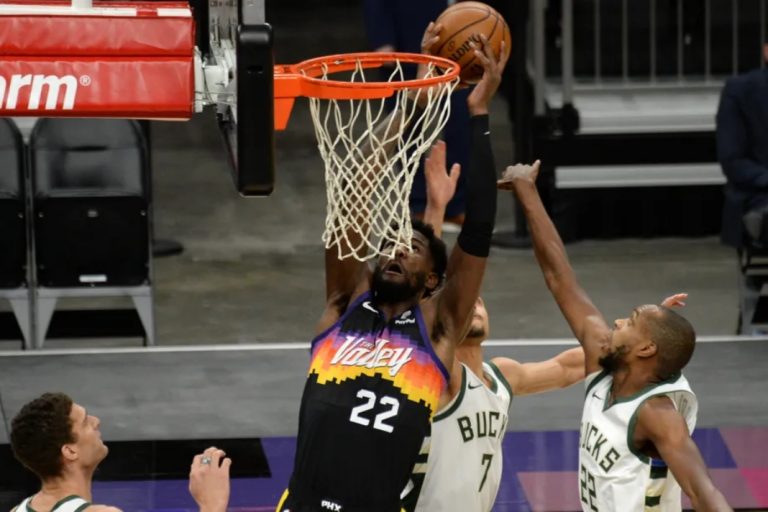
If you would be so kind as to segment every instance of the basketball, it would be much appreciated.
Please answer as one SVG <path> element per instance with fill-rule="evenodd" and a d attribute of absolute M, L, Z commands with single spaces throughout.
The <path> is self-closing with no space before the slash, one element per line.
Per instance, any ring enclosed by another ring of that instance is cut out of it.
<path fill-rule="evenodd" d="M 481 79 L 484 69 L 481 63 L 476 57 L 470 45 L 470 41 L 480 42 L 480 34 L 485 34 L 497 58 L 501 56 L 501 43 L 505 42 L 505 57 L 509 54 L 511 47 L 511 35 L 508 25 L 501 15 L 491 7 L 481 2 L 473 1 L 461 1 L 447 8 L 434 23 L 443 25 L 439 35 L 440 39 L 431 50 L 434 55 L 446 58 L 457 62 L 461 68 L 461 83 L 470 84 L 476 83 Z"/>

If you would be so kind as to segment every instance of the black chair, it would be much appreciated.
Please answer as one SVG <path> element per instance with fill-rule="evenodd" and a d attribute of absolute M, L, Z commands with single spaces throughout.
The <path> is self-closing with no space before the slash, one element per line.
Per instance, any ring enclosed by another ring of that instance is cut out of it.
<path fill-rule="evenodd" d="M 744 335 L 764 335 L 768 333 L 768 248 L 758 246 L 748 243 L 738 251 L 739 263 L 739 314 L 737 328 L 737 334 Z"/>
<path fill-rule="evenodd" d="M 149 164 L 144 136 L 137 122 L 123 119 L 71 119 L 43 118 L 36 123 L 30 138 L 30 157 L 33 197 L 35 259 L 36 263 L 38 320 L 37 347 L 42 347 L 57 299 L 64 297 L 94 297 L 128 295 L 133 299 L 143 325 L 146 344 L 153 344 L 153 332 L 151 280 L 151 232 Z"/>
<path fill-rule="evenodd" d="M 0 174 L 0 248 L 0 288 L 17 288 L 24 285 L 27 279 L 26 267 L 27 259 L 27 248 L 25 218 L 25 188 L 23 160 L 24 148 L 20 132 L 11 120 L 2 117 L 0 121 Z"/>
<path fill-rule="evenodd" d="M 23 339 L 25 349 L 30 346 L 30 305 L 28 287 L 28 252 L 26 218 L 26 192 L 24 146 L 22 136 L 12 120 L 0 117 L 0 249 L 0 295 L 11 303 L 14 315 Z"/>

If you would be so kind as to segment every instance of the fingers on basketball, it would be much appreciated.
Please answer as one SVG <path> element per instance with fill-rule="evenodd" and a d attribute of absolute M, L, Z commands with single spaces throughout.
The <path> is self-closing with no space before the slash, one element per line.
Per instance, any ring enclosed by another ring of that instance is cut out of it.
<path fill-rule="evenodd" d="M 444 11 L 434 23 L 441 26 L 440 41 L 430 49 L 435 55 L 453 60 L 461 66 L 461 83 L 472 84 L 476 83 L 481 79 L 485 69 L 483 63 L 471 46 L 470 42 L 482 43 L 482 36 L 485 36 L 487 42 L 483 43 L 493 54 L 502 67 L 506 63 L 511 45 L 511 35 L 507 24 L 501 15 L 492 8 L 484 3 L 473 1 L 463 1 L 455 4 Z"/>
<path fill-rule="evenodd" d="M 423 53 L 433 54 L 432 49 L 436 47 L 440 40 L 440 33 L 442 29 L 441 25 L 434 22 L 430 22 L 424 34 L 421 47 Z"/>

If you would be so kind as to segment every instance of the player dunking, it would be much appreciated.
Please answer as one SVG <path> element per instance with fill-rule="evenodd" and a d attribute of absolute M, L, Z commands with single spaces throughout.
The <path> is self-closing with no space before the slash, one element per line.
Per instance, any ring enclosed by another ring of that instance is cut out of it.
<path fill-rule="evenodd" d="M 681 371 L 692 357 L 696 335 L 688 321 L 670 309 L 662 306 L 646 305 L 635 308 L 628 318 L 616 320 L 612 330 L 581 287 L 569 262 L 562 242 L 539 197 L 535 183 L 540 163 L 536 162 L 533 166 L 510 166 L 499 183 L 499 189 L 514 190 L 526 214 L 536 256 L 548 286 L 576 337 L 586 352 L 586 394 L 582 417 L 579 462 L 580 498 L 584 512 L 628 511 L 681 511 L 681 486 L 696 510 L 731 511 L 725 499 L 712 483 L 700 453 L 689 435 L 695 425 L 698 406 L 696 398 Z"/>
<path fill-rule="evenodd" d="M 462 339 L 480 289 L 490 245 L 496 210 L 495 171 L 489 136 L 488 105 L 498 87 L 503 66 L 486 45 L 475 51 L 485 70 L 483 78 L 467 98 L 472 120 L 472 150 L 467 182 L 466 220 L 449 260 L 444 246 L 429 226 L 414 221 L 413 252 L 399 251 L 393 259 L 381 257 L 373 270 L 354 259 L 338 260 L 336 246 L 326 252 L 326 307 L 313 340 L 311 362 L 301 404 L 296 455 L 289 487 L 277 510 L 286 511 L 392 512 L 401 510 L 400 494 L 407 482 L 434 414 L 440 407 L 456 345 Z M 437 293 L 422 301 L 422 297 L 440 286 L 445 271 L 445 283 Z"/>

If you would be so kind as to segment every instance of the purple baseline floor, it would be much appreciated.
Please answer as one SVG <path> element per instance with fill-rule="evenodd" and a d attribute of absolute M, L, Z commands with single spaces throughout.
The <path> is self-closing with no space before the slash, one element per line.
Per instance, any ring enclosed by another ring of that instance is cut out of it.
<path fill-rule="evenodd" d="M 550 432 L 511 432 L 506 435 L 504 443 L 504 473 L 494 512 L 558 511 L 580 510 L 577 494 L 576 476 L 578 431 L 554 431 Z M 700 429 L 693 436 L 700 448 L 715 481 L 734 508 L 768 508 L 768 427 L 748 428 Z M 193 502 L 187 491 L 187 482 L 182 480 L 96 482 L 94 490 L 94 500 L 109 503 L 128 511 L 183 512 L 195 510 Z M 282 493 L 290 474 L 295 444 L 295 438 L 264 438 L 262 442 L 272 473 L 272 478 L 241 478 L 233 480 L 230 509 L 241 512 L 257 512 L 273 510 Z"/>

